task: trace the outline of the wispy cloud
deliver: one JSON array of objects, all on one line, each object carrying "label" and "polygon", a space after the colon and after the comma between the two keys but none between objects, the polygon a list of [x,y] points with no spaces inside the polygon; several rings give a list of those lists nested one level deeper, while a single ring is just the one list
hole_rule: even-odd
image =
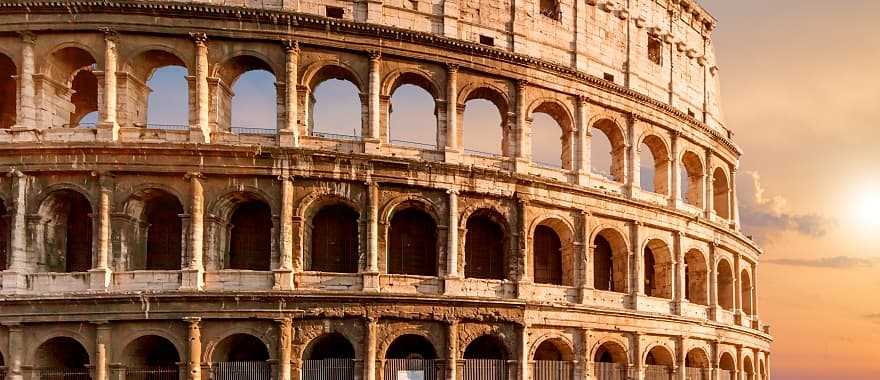
[{"label": "wispy cloud", "polygon": [[878,324],[880,324],[880,313],[873,313],[871,314],[865,315],[864,318],[871,322]]},{"label": "wispy cloud", "polygon": [[871,257],[867,258],[843,256],[829,257],[814,259],[768,259],[761,261],[765,263],[790,266],[820,268],[843,269],[870,268],[880,264],[880,257]]},{"label": "wispy cloud", "polygon": [[745,230],[753,235],[756,240],[764,242],[772,239],[774,235],[788,231],[793,231],[803,235],[814,237],[822,237],[837,224],[834,219],[815,213],[794,213],[789,211],[787,199],[779,195],[768,195],[761,183],[761,179],[759,173],[751,171],[744,174],[752,181],[747,182],[740,197],[742,201],[740,207],[742,223]]}]

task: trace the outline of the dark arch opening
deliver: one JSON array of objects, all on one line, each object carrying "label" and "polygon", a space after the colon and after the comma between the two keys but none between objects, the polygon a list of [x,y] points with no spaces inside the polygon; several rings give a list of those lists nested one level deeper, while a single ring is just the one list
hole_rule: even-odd
[{"label": "dark arch opening", "polygon": [[598,363],[603,363],[626,364],[628,363],[626,350],[618,344],[609,342],[602,345],[597,350],[594,357],[594,361]]},{"label": "dark arch opening", "polygon": [[534,267],[534,282],[541,284],[563,285],[562,260],[562,246],[561,241],[557,233],[550,227],[544,225],[540,225],[535,228],[533,243]]},{"label": "dark arch opening", "polygon": [[311,262],[310,270],[326,272],[347,273],[358,273],[358,213],[350,207],[342,204],[336,204],[321,208],[313,218],[311,226]]},{"label": "dark arch opening", "polygon": [[8,95],[0,97],[0,129],[8,129],[17,124],[17,102],[18,96],[16,75],[18,74],[17,69],[13,61],[6,55],[0,54],[0,93]]},{"label": "dark arch opening", "polygon": [[506,278],[505,248],[505,238],[503,229],[490,215],[480,213],[469,217],[466,225],[465,246],[465,277],[470,278],[491,279],[502,280]]},{"label": "dark arch opening", "polygon": [[93,121],[85,118],[88,114],[96,113],[98,110],[98,80],[93,71],[89,69],[78,70],[75,75],[71,83],[71,88],[73,91],[70,101],[75,107],[70,113],[69,120],[70,126],[94,127]]},{"label": "dark arch opening", "polygon": [[408,334],[399,337],[394,340],[387,350],[385,357],[387,359],[436,359],[437,357],[435,349],[430,341],[424,337],[418,335]]},{"label": "dark arch opening", "polygon": [[539,361],[559,361],[566,360],[561,350],[557,346],[557,345],[548,340],[541,343],[536,350],[532,360]]},{"label": "dark arch opening", "polygon": [[[163,337],[152,335],[147,335],[130,342],[123,352],[123,356],[129,369],[136,368],[146,371],[151,370],[147,374],[146,378],[160,380],[163,372],[171,371],[171,375],[176,375],[177,365],[180,361],[179,353],[173,343]],[[149,369],[143,367],[164,367],[168,371],[162,371],[158,369]]]},{"label": "dark arch opening", "polygon": [[685,298],[690,302],[701,305],[708,305],[708,296],[707,292],[708,284],[708,271],[705,259],[700,251],[692,250],[685,255],[685,286]]},{"label": "dark arch opening", "polygon": [[217,344],[212,356],[213,362],[264,362],[270,358],[268,349],[261,339],[248,334],[235,334],[225,338]]},{"label": "dark arch opening", "polygon": [[[7,270],[9,266],[9,256],[8,254],[10,246],[11,229],[11,223],[9,223],[9,218],[8,211],[3,201],[0,201],[0,271]],[[0,359],[2,359],[2,355],[0,355]]]},{"label": "dark arch opening", "polygon": [[231,225],[228,269],[234,269],[264,271],[270,270],[271,264],[271,238],[273,225],[271,211],[268,205],[261,201],[245,201],[237,206],[230,220]]},{"label": "dark arch opening", "polygon": [[699,349],[692,349],[687,353],[686,358],[686,367],[691,368],[709,368],[709,360],[707,354],[703,350]]},{"label": "dark arch opening", "polygon": [[319,338],[313,342],[307,356],[306,360],[344,359],[355,359],[355,351],[352,345],[348,339],[339,333],[330,333]]},{"label": "dark arch opening", "polygon": [[718,284],[717,282],[718,290],[718,304],[724,309],[730,311],[733,309],[734,286],[733,285],[733,274],[730,265],[726,260],[722,260],[718,265]]},{"label": "dark arch opening", "polygon": [[312,342],[304,357],[302,376],[302,380],[352,380],[356,378],[354,361],[355,357],[355,351],[349,340],[339,333],[331,333],[318,338]]},{"label": "dark arch opening", "polygon": [[741,280],[741,293],[742,311],[747,315],[753,315],[752,283],[751,278],[748,271],[743,269],[740,276]]},{"label": "dark arch opening", "polygon": [[721,370],[732,372],[736,370],[736,365],[732,355],[726,352],[721,355],[719,366]]},{"label": "dark arch opening", "polygon": [[181,268],[182,238],[183,225],[180,216],[185,212],[176,197],[166,193],[162,194],[146,202],[145,219],[148,225],[145,270],[176,270]]},{"label": "dark arch opening", "polygon": [[[36,367],[44,371],[49,369],[54,370],[64,370],[65,375],[65,379],[71,378],[77,380],[89,379],[88,373],[89,357],[87,350],[76,340],[68,337],[57,337],[48,340],[38,347],[34,358],[34,363]],[[54,371],[47,371],[50,373]]]},{"label": "dark arch opening", "polygon": [[92,268],[92,209],[90,203],[86,197],[80,193],[69,189],[54,191],[44,200],[39,212],[42,234],[41,238],[46,257],[45,269],[51,272],[85,272]]},{"label": "dark arch opening", "polygon": [[414,207],[410,207],[394,214],[391,220],[389,231],[389,255],[388,272],[394,274],[420,275],[427,276],[436,276],[438,272],[437,257],[437,229],[433,218],[427,213]]},{"label": "dark arch opening", "polygon": [[681,183],[679,184],[684,201],[692,206],[703,207],[703,190],[704,174],[703,165],[698,154],[688,151],[682,156],[681,179]]},{"label": "dark arch opening", "polygon": [[507,360],[508,356],[508,352],[500,338],[492,335],[484,335],[473,340],[467,347],[463,355],[464,359],[500,360]]},{"label": "dark arch opening", "polygon": [[594,288],[598,290],[609,291],[613,290],[613,257],[611,245],[603,236],[599,236],[595,239],[594,256]]}]

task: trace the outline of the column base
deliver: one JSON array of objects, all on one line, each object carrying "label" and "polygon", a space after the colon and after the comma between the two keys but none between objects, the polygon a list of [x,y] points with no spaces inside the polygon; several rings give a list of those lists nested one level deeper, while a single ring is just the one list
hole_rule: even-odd
[{"label": "column base", "polygon": [[534,290],[533,283],[529,282],[516,282],[516,299],[526,299],[530,298],[531,292],[532,294]]},{"label": "column base", "polygon": [[584,287],[580,287],[578,290],[578,303],[584,304],[589,302],[591,300],[592,296],[592,289]]},{"label": "column base", "polygon": [[96,125],[97,135],[97,140],[99,141],[108,142],[117,141],[119,136],[119,125],[114,122],[101,122]]},{"label": "column base", "polygon": [[589,173],[583,172],[578,172],[577,174],[576,172],[577,183],[579,186],[588,187],[590,184],[590,178]]},{"label": "column base", "polygon": [[380,290],[380,274],[377,272],[363,272],[362,275],[362,284],[364,292],[374,292],[378,293]]},{"label": "column base", "polygon": [[286,130],[282,130],[278,132],[278,136],[279,146],[286,148],[292,148],[299,147],[299,139],[296,133],[292,131]]},{"label": "column base", "polygon": [[107,268],[100,268],[98,269],[92,269],[88,271],[89,275],[90,283],[90,290],[106,290],[110,287],[112,278],[112,272]]},{"label": "column base", "polygon": [[10,270],[6,271],[0,272],[0,283],[2,287],[0,290],[3,294],[19,294],[27,292],[27,283],[26,274]]},{"label": "column base", "polygon": [[190,126],[189,141],[191,143],[209,143],[210,139],[206,133],[198,126]]},{"label": "column base", "polygon": [[273,290],[277,290],[281,291],[288,290],[292,290],[295,288],[294,277],[293,271],[288,269],[282,269],[273,271],[274,281]]},{"label": "column base", "polygon": [[203,270],[199,269],[181,269],[181,285],[180,290],[199,291],[204,289],[204,274]]},{"label": "column base", "polygon": [[525,158],[518,157],[513,160],[514,166],[514,172],[518,174],[529,174],[531,166],[531,161]]},{"label": "column base", "polygon": [[28,127],[24,127],[16,125],[10,128],[9,131],[12,135],[12,142],[36,142],[41,140],[41,131],[38,129]]},{"label": "column base", "polygon": [[444,295],[463,295],[462,286],[463,288],[462,277],[446,277],[444,280]]},{"label": "column base", "polygon": [[382,144],[380,139],[370,138],[363,138],[364,150],[365,154],[380,154],[382,149]]},{"label": "column base", "polygon": [[458,149],[446,147],[444,154],[444,162],[452,164],[460,164],[462,161],[462,152]]}]

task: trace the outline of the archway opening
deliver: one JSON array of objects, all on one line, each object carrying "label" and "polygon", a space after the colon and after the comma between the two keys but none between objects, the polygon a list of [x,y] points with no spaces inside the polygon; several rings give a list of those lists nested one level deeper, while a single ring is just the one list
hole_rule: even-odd
[{"label": "archway opening", "polygon": [[755,372],[754,367],[752,361],[750,357],[745,357],[743,361],[743,380],[755,380]]},{"label": "archway opening", "polygon": [[429,340],[422,336],[417,335],[407,334],[396,338],[389,346],[385,355],[385,365],[384,367],[385,379],[394,379],[399,378],[398,374],[402,372],[407,374],[407,378],[430,379],[438,379],[443,375],[442,368],[435,360],[437,357],[435,349]]},{"label": "archway opening", "polygon": [[362,130],[366,113],[363,103],[363,92],[358,88],[356,76],[347,69],[340,66],[326,66],[318,71],[312,79],[309,87],[311,91],[309,101],[309,120],[310,132],[313,136],[336,139],[360,139],[363,134]]},{"label": "archway opening", "polygon": [[321,208],[313,218],[311,223],[306,230],[307,238],[311,239],[311,255],[308,270],[326,272],[347,273],[358,273],[358,221],[359,215],[355,210],[345,204],[333,204]]},{"label": "archway opening", "polygon": [[628,290],[627,282],[628,262],[626,244],[618,232],[608,229],[599,233],[594,240],[593,246],[593,266],[594,288],[598,290],[618,292],[623,294]]},{"label": "archway opening", "polygon": [[699,380],[708,380],[711,378],[711,374],[708,355],[702,349],[694,348],[689,351],[686,356],[685,363],[686,368],[685,369],[686,375],[688,379]]},{"label": "archway opening", "polygon": [[76,72],[71,83],[72,94],[70,100],[74,109],[70,111],[69,118],[69,125],[73,127],[81,127],[90,128],[95,127],[97,121],[98,101],[98,80],[91,68],[91,66],[87,68],[81,69]]},{"label": "archway opening", "polygon": [[703,207],[703,198],[704,172],[702,162],[698,155],[688,150],[682,157],[681,178],[681,183],[679,184],[685,203],[698,207]]},{"label": "archway opening", "polygon": [[627,377],[627,368],[628,362],[626,349],[617,343],[610,342],[606,342],[597,349],[594,355],[594,373],[597,379],[623,379]]},{"label": "archway opening", "polygon": [[649,351],[645,358],[645,378],[653,380],[671,380],[673,373],[675,360],[672,353],[669,350],[662,346],[656,346]]},{"label": "archway opening", "polygon": [[473,340],[466,348],[463,355],[464,362],[463,373],[463,378],[468,379],[480,379],[503,380],[507,380],[507,364],[508,352],[503,342],[499,337],[492,335],[483,335]]},{"label": "archway opening", "polygon": [[[67,47],[56,50],[52,53],[44,64],[43,74],[47,76],[47,81],[35,85],[40,86],[46,86],[53,81],[65,88],[57,91],[49,87],[45,87],[41,90],[45,98],[42,109],[37,112],[45,112],[43,121],[48,123],[52,126],[60,126],[75,127],[81,125],[80,121],[83,116],[98,109],[98,80],[94,73],[97,68],[95,58],[87,51],[78,47]],[[89,124],[82,127],[94,127],[94,124]]]},{"label": "archway opening", "polygon": [[46,379],[59,378],[77,380],[86,380],[90,379],[88,366],[90,362],[88,352],[81,343],[72,338],[66,337],[57,337],[48,340],[39,346],[35,352],[34,361],[35,369],[37,373],[37,378],[42,379]]},{"label": "archway opening", "polygon": [[690,302],[695,304],[708,306],[708,270],[705,258],[701,252],[696,250],[689,250],[685,256],[685,286],[685,299]]},{"label": "archway opening", "polygon": [[640,147],[640,185],[642,190],[664,195],[668,195],[669,171],[669,160],[666,146],[662,139],[656,136],[650,135],[645,138]]},{"label": "archway opening", "polygon": [[726,174],[723,169],[719,167],[714,171],[713,178],[713,207],[716,214],[719,217],[726,220],[730,219],[731,214],[730,201],[731,196],[730,185]]},{"label": "archway opening", "polygon": [[730,353],[725,352],[721,356],[719,363],[719,379],[733,379],[736,374],[736,363],[733,357]]},{"label": "archway opening", "polygon": [[0,272],[8,269],[10,264],[8,252],[9,252],[11,232],[11,223],[9,223],[9,214],[4,201],[0,200]]},{"label": "archway opening", "polygon": [[17,104],[18,96],[16,75],[18,74],[17,69],[12,59],[5,55],[0,54],[0,93],[9,94],[0,98],[0,129],[8,129],[17,124]]},{"label": "archway opening", "polygon": [[481,156],[497,157],[502,156],[509,156],[512,151],[512,143],[509,139],[509,119],[507,102],[502,94],[493,89],[483,87],[470,92],[464,101],[463,107],[459,107],[460,132],[462,135],[460,140],[465,153]]},{"label": "archway opening", "polygon": [[53,191],[43,202],[38,212],[40,218],[37,234],[41,238],[37,248],[42,250],[41,254],[44,258],[42,263],[38,265],[41,270],[51,272],[87,272],[92,267],[92,209],[90,203],[86,197],[80,193],[69,189]]},{"label": "archway opening", "polygon": [[734,280],[732,271],[729,262],[725,260],[721,260],[718,265],[717,279],[718,293],[718,303],[720,307],[728,311],[732,311],[733,307],[734,287],[733,282]]},{"label": "archway opening", "polygon": [[270,207],[263,201],[249,200],[241,203],[237,206],[230,219],[230,228],[229,251],[227,269],[265,271],[271,270],[271,252],[273,223]]},{"label": "archway opening", "polygon": [[544,284],[563,285],[563,276],[562,243],[559,236],[551,227],[544,225],[538,225],[534,231],[533,244],[534,270],[534,282],[540,284]]},{"label": "archway opening", "polygon": [[144,125],[150,128],[182,130],[187,130],[190,124],[188,71],[183,60],[171,53],[159,50],[149,50],[141,54],[132,61],[129,68],[131,74],[140,82],[127,79],[126,83],[132,90],[126,93],[128,97],[123,105],[128,108],[128,115],[130,122],[136,125]]},{"label": "archway opening", "polygon": [[548,339],[540,343],[532,357],[533,363],[533,378],[536,380],[569,380],[573,379],[574,366],[572,349],[564,342],[560,339]]},{"label": "archway opening", "polygon": [[504,230],[499,222],[501,217],[495,213],[487,210],[480,210],[469,217],[466,225],[465,244],[465,278],[491,279],[502,280],[507,277],[506,252],[506,239]]},{"label": "archway opening", "polygon": [[133,254],[128,264],[129,268],[135,270],[177,270],[181,268],[183,226],[181,216],[184,212],[183,207],[176,197],[162,190],[149,189],[129,200],[128,205],[134,221],[133,228],[138,229],[136,236],[145,236],[144,247],[140,254]]},{"label": "archway opening", "polygon": [[555,168],[572,169],[572,126],[570,114],[559,104],[552,102],[545,102],[533,110],[530,133],[531,137],[531,149],[532,161],[540,165]]},{"label": "archway opening", "polygon": [[432,344],[424,336],[408,334],[396,338],[389,347],[385,355],[386,359],[436,359],[436,352]]},{"label": "archway opening", "polygon": [[355,379],[355,367],[354,363],[355,355],[355,350],[349,340],[339,333],[331,333],[320,337],[313,341],[305,351],[302,376],[302,380],[324,380],[328,379],[351,380]]},{"label": "archway opening", "polygon": [[741,294],[742,310],[746,315],[752,315],[753,313],[752,283],[750,273],[746,270],[741,271],[741,283],[740,290]]},{"label": "archway opening", "polygon": [[436,276],[438,272],[437,257],[437,228],[434,219],[425,211],[413,206],[401,210],[395,213],[391,219],[388,235],[388,273],[399,274],[429,276]]},{"label": "archway opening", "polygon": [[[277,130],[278,121],[279,97],[275,74],[271,66],[260,58],[250,55],[241,55],[230,59],[223,64],[217,73],[223,86],[216,91],[218,104],[217,111],[217,120],[223,130],[229,130],[234,133],[255,134],[274,134]],[[228,85],[231,91],[219,90]]]},{"label": "archway opening", "polygon": [[123,351],[123,362],[126,366],[126,379],[161,380],[179,377],[180,366],[180,356],[174,344],[165,338],[154,335],[147,335],[130,342]]},{"label": "archway opening", "polygon": [[270,357],[268,349],[262,340],[252,335],[239,333],[226,337],[217,344],[212,355],[215,378],[220,379],[271,379],[272,370],[268,361]]},{"label": "archway opening", "polygon": [[595,123],[592,128],[592,140],[590,145],[591,151],[591,171],[595,174],[602,176],[612,181],[619,182],[624,182],[625,178],[626,164],[626,154],[623,134],[619,126],[614,122],[608,119],[604,119]]},{"label": "archway opening", "polygon": [[388,108],[389,140],[391,144],[426,149],[436,149],[438,145],[438,112],[436,98],[433,87],[429,80],[419,75],[411,73],[405,73],[398,78],[393,88]]},{"label": "archway opening", "polygon": [[673,294],[673,287],[674,271],[672,258],[672,254],[666,244],[662,240],[651,239],[645,247],[643,252],[644,276],[643,281],[646,296],[671,299]]}]

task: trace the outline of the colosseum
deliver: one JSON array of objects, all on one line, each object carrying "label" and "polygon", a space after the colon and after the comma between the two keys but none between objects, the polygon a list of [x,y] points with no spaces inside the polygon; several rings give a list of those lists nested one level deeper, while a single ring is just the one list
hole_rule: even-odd
[{"label": "colosseum", "polygon": [[[759,316],[756,282],[760,248],[740,229],[735,180],[741,152],[724,122],[712,35],[717,20],[693,0],[176,0],[0,0],[0,170],[0,345],[0,372],[7,380],[239,380],[573,380],[768,380],[772,336]],[[430,145],[394,139],[390,119],[394,91],[409,84],[427,92],[435,106]],[[246,129],[234,124],[235,80],[258,69],[272,74],[275,124]],[[316,88],[327,80],[348,83],[358,101],[351,134],[326,133],[315,127]],[[185,120],[178,125],[150,123],[151,77],[166,66],[180,68]],[[537,113],[558,125],[557,162],[546,165],[533,157]],[[490,129],[499,136],[495,153],[469,149],[466,129]],[[478,100],[497,110],[499,125],[469,125],[465,113]],[[601,139],[611,146],[602,155],[596,147]]]}]

